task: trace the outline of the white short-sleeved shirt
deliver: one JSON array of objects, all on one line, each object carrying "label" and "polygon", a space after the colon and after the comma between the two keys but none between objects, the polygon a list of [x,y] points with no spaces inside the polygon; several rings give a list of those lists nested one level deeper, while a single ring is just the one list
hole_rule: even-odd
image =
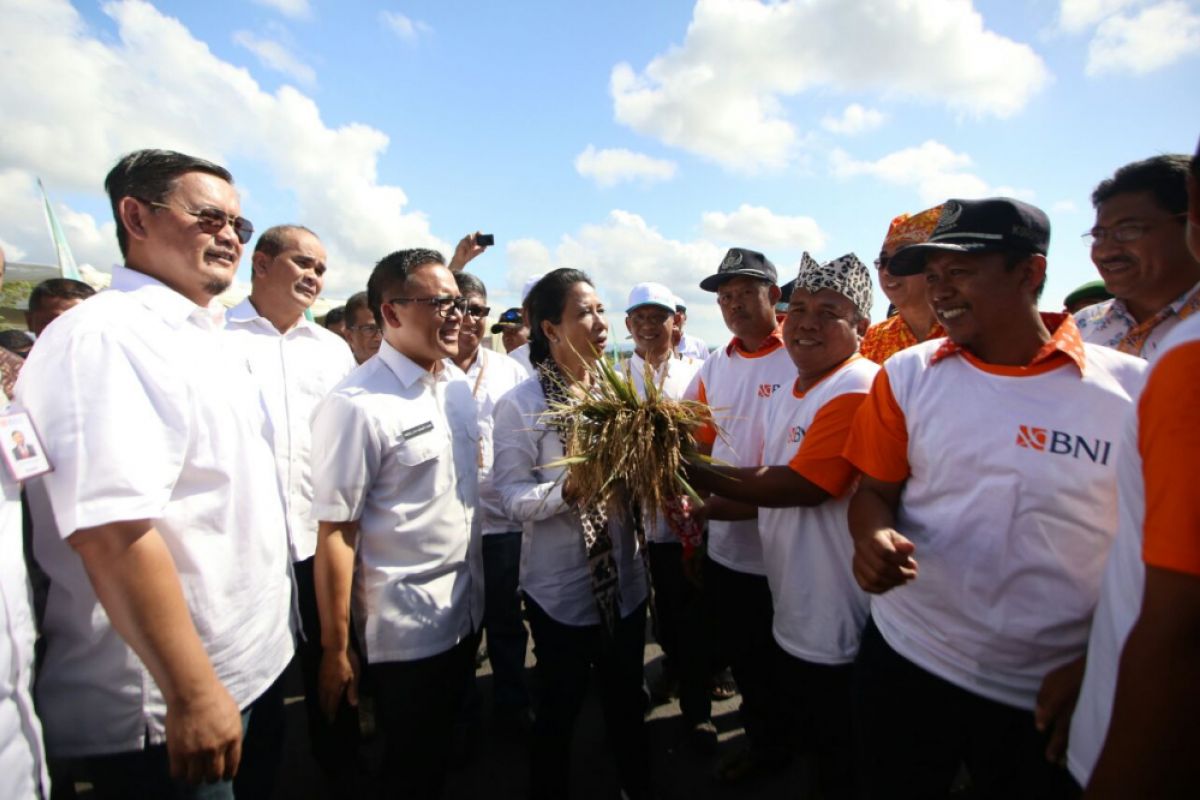
[{"label": "white short-sleeved shirt", "polygon": [[701,338],[683,332],[676,350],[680,355],[693,358],[701,362],[705,361],[709,355],[709,351],[705,342]]},{"label": "white short-sleeved shirt", "polygon": [[[772,394],[764,422],[762,465],[788,465],[835,496],[814,507],[759,508],[758,522],[774,609],[773,632],[776,641],[790,655],[809,662],[832,665],[850,663],[855,659],[869,609],[869,598],[858,586],[852,574],[853,547],[847,516],[852,486],[829,486],[830,479],[841,485],[844,475],[832,476],[822,462],[796,463],[807,441],[826,434],[817,429],[821,424],[843,426],[833,445],[839,454],[853,414],[851,403],[839,410],[838,400],[860,401],[867,393],[879,366],[864,358],[855,357],[800,395],[793,384]],[[847,463],[845,476],[853,472]]]},{"label": "white short-sleeved shirt", "polygon": [[[560,434],[541,420],[548,407],[539,380],[530,378],[503,397],[495,410],[495,459],[493,477],[508,514],[524,522],[520,574],[521,588],[555,620],[565,625],[583,626],[600,624],[577,511],[563,502],[561,487],[565,467],[547,467],[564,456]],[[632,524],[610,510],[608,523],[619,579],[620,612],[623,617],[634,611],[648,596],[647,576]]]},{"label": "white short-sleeved shirt", "polygon": [[[652,380],[665,396],[674,399],[681,399],[697,373],[702,363],[691,357],[675,355],[667,360],[657,369],[652,369]],[[645,397],[645,371],[647,364],[644,358],[634,352],[625,364],[625,370],[633,382],[639,396]],[[678,538],[673,534],[667,525],[665,518],[660,509],[654,525],[648,526],[645,532],[647,540],[656,543],[669,543],[678,542]]]},{"label": "white short-sleeved shirt", "polygon": [[[22,539],[22,520],[19,485],[0,466],[0,798],[34,798],[50,795],[41,725],[35,711],[32,693],[34,652],[36,633]],[[7,399],[0,391],[0,403],[7,407]]]},{"label": "white short-sleeved shirt", "polygon": [[[1131,415],[1125,427],[1122,449],[1124,455],[1118,467],[1118,498],[1119,526],[1105,569],[1088,645],[1085,676],[1072,720],[1067,757],[1068,768],[1080,784],[1086,787],[1103,747],[1111,718],[1121,655],[1128,637],[1140,614],[1145,585],[1145,564],[1143,552],[1146,502],[1142,453],[1139,444],[1139,432],[1142,422],[1138,415]],[[1200,316],[1193,316],[1178,325],[1161,343],[1153,360],[1161,359],[1175,347],[1200,342]]]},{"label": "white short-sleeved shirt", "polygon": [[[1032,711],[1044,676],[1084,652],[1103,567],[1117,527],[1116,467],[1125,456],[1119,435],[1142,384],[1146,362],[1101,346],[1078,343],[1056,331],[1055,337],[1071,356],[1020,369],[985,364],[964,352],[942,358],[948,340],[925,342],[897,353],[885,362],[868,400],[857,414],[846,454],[865,473],[885,481],[904,482],[895,527],[916,545],[917,579],[871,598],[871,614],[885,641],[903,657],[947,681],[993,701]],[[902,447],[897,475],[880,463]],[[893,436],[897,425],[907,440],[903,444]],[[1069,319],[1059,325],[1074,329]]]},{"label": "white short-sleeved shirt", "polygon": [[534,376],[535,372],[530,359],[530,351],[529,344],[525,343],[512,350],[507,355],[523,367],[528,377]]},{"label": "white short-sleeved shirt", "polygon": [[296,562],[311,558],[315,551],[317,525],[311,515],[312,492],[311,471],[311,415],[318,402],[357,365],[344,339],[303,317],[287,333],[282,333],[256,310],[249,297],[226,314],[226,334],[238,352],[244,356],[263,394],[274,434],[274,452],[278,478],[284,492],[291,557]]},{"label": "white short-sleeved shirt", "polygon": [[313,515],[319,520],[332,522],[359,521],[353,595],[354,617],[368,663],[417,660],[449,650],[481,625],[483,606],[483,579],[477,484],[478,425],[470,386],[458,370],[440,369],[436,375],[422,368],[383,341],[377,356],[360,365],[320,403],[313,417]]},{"label": "white short-sleeved shirt", "polygon": [[121,267],[114,270],[112,286],[48,327],[25,366],[16,391],[17,402],[30,412],[55,470],[34,482],[48,499],[53,519],[34,520],[34,551],[51,580],[43,626],[47,647],[36,690],[50,754],[66,757],[125,752],[164,742],[165,702],[149,672],[112,627],[93,590],[81,560],[65,540],[77,530],[125,520],[151,519],[173,558],[192,618],[219,679],[242,709],[264,692],[285,668],[293,652],[289,618],[291,588],[283,506],[271,449],[272,435],[262,399],[244,359],[234,356],[221,330],[224,315],[218,303],[203,309],[149,276]]},{"label": "white short-sleeved shirt", "polygon": [[[495,405],[502,396],[526,379],[528,375],[523,366],[506,355],[480,347],[476,358],[464,375],[471,388],[476,405],[480,436],[479,469],[479,493],[483,535],[520,531],[522,526],[505,513],[499,494],[494,485],[491,474],[494,458],[493,434]],[[459,370],[448,358],[445,363],[453,370]]]},{"label": "white short-sleeved shirt", "polygon": [[[686,398],[707,403],[711,410],[719,433],[713,442],[712,455],[718,462],[736,466],[757,466],[762,452],[762,417],[774,392],[791,385],[796,375],[795,367],[778,335],[773,335],[756,354],[744,351],[736,340],[726,347],[714,352],[703,364],[686,393]],[[766,575],[757,519],[732,521],[709,520],[707,556],[726,567],[743,573]]]}]

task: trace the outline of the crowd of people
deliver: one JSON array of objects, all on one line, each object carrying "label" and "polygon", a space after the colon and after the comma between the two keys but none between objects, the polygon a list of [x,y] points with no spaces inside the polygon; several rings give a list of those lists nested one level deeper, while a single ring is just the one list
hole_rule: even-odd
[{"label": "crowd of people", "polygon": [[[1200,443],[1200,156],[1160,155],[1119,168],[1094,189],[1095,224],[1084,236],[1101,279],[1070,293],[1061,312],[1040,312],[1051,226],[1041,209],[1014,198],[956,199],[890,221],[873,270],[853,253],[821,263],[804,253],[793,277],[756,249],[735,246],[703,281],[733,338],[713,351],[684,330],[687,309],[674,288],[654,281],[632,287],[623,320],[634,351],[619,366],[635,389],[707,406],[686,477],[705,499],[674,498],[656,510],[586,497],[572,478],[561,409],[579,401],[611,344],[601,276],[562,267],[526,281],[521,306],[493,314],[484,281],[464,268],[488,246],[480,233],[463,237],[449,261],[433,249],[400,249],[378,260],[364,290],[317,322],[309,318],[331,266],[319,234],[301,224],[274,225],[256,236],[249,297],[227,312],[219,302],[256,230],[241,214],[232,175],[218,164],[176,152],[144,149],[121,158],[105,179],[124,263],[99,295],[63,279],[42,283],[30,299],[28,356],[0,349],[5,398],[0,539],[0,796],[68,798],[81,780],[99,797],[267,798],[274,792],[286,733],[282,676],[294,658],[301,670],[310,750],[332,796],[440,796],[485,635],[496,723],[528,741],[528,792],[537,799],[569,796],[573,731],[593,678],[600,692],[610,760],[625,798],[659,796],[645,719],[648,695],[680,697],[679,743],[714,761],[714,779],[733,782],[776,771],[801,753],[812,759],[815,795],[832,798],[942,798],[966,782],[976,798],[1185,797],[1199,790],[1200,512],[1188,469]],[[712,699],[730,685],[740,692],[744,745],[718,758]],[[385,752],[370,783],[362,759],[365,706]],[[652,693],[643,670],[648,617],[665,659]],[[871,325],[876,280],[894,313]],[[526,683],[525,657],[532,636],[537,682]]]}]

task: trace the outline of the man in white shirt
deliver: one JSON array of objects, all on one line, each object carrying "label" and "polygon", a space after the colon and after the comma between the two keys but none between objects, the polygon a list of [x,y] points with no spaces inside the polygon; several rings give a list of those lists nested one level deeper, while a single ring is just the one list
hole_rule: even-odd
[{"label": "man in white shirt", "polygon": [[[656,638],[664,652],[661,677],[657,690],[661,700],[678,683],[686,742],[701,753],[712,753],[716,744],[716,729],[711,720],[711,654],[707,648],[708,620],[702,610],[702,598],[696,586],[685,576],[683,545],[659,509],[655,523],[645,525],[651,575],[655,596],[653,620]],[[628,298],[625,323],[633,339],[634,352],[625,367],[640,395],[645,397],[647,380],[653,383],[664,396],[681,399],[702,363],[674,351],[672,344],[679,316],[675,310],[675,296],[661,283],[648,282],[635,285]]]},{"label": "man in white shirt", "polygon": [[381,331],[368,304],[366,292],[358,292],[347,299],[344,309],[346,341],[349,345],[356,363],[361,364],[377,354],[381,341]]},{"label": "man in white shirt", "polygon": [[37,687],[50,756],[81,759],[80,771],[102,797],[232,796],[232,778],[239,766],[244,726],[258,697],[270,688],[293,655],[288,616],[291,592],[283,505],[275,475],[268,421],[245,361],[231,357],[223,345],[223,310],[215,298],[229,286],[253,227],[242,216],[229,172],[212,163],[170,151],[142,150],[123,157],[106,178],[126,266],[114,270],[112,287],[48,326],[26,364],[16,397],[35,421],[54,471],[41,478],[54,518],[35,525],[34,551],[51,582],[43,626],[47,647]]},{"label": "man in white shirt", "polygon": [[676,342],[676,350],[680,355],[694,358],[699,361],[704,361],[709,355],[709,351],[705,342],[701,339],[684,331],[684,327],[687,320],[687,309],[681,298],[675,297],[675,309],[679,322],[673,335]]},{"label": "man in white shirt", "polygon": [[528,377],[524,367],[509,357],[481,346],[489,311],[486,286],[476,275],[457,271],[455,281],[467,304],[459,334],[458,353],[446,362],[464,373],[476,405],[479,428],[479,514],[482,518],[482,549],[485,595],[483,626],[486,631],[488,655],[493,675],[493,719],[501,726],[521,731],[528,727],[530,699],[524,680],[525,657],[528,635],[523,618],[519,589],[522,525],[505,513],[500,495],[492,481],[494,418],[495,405],[501,397]]},{"label": "man in white shirt", "polygon": [[459,331],[466,303],[439,252],[415,249],[394,252],[378,262],[368,283],[368,301],[384,334],[378,355],[345,379],[318,407],[313,420],[313,514],[320,521],[315,569],[323,648],[320,687],[323,709],[331,715],[343,699],[356,704],[359,667],[349,634],[351,608],[376,700],[376,715],[385,740],[385,786],[403,787],[415,797],[437,797],[444,780],[455,718],[470,683],[483,608],[483,584],[477,485],[479,434],[470,384],[444,360],[457,354]]},{"label": "man in white shirt", "polygon": [[1186,228],[1188,155],[1160,155],[1123,166],[1096,187],[1091,198],[1096,211],[1095,226],[1083,237],[1091,244],[1091,257],[1113,298],[1079,311],[1074,317],[1085,342],[1109,346],[1148,359],[1153,356],[1163,338],[1184,319],[1200,310],[1200,260],[1186,248]]},{"label": "man in white shirt", "polygon": [[[356,366],[344,339],[306,318],[304,313],[320,295],[327,267],[325,249],[316,234],[300,225],[279,225],[260,234],[252,256],[251,294],[227,314],[227,335],[239,357],[243,357],[262,392],[273,430],[276,471],[283,492],[286,514],[286,529],[295,580],[296,601],[302,633],[297,640],[297,653],[303,675],[309,738],[313,754],[332,786],[340,787],[352,778],[358,739],[358,721],[349,708],[343,708],[332,725],[321,715],[317,693],[321,634],[312,577],[317,525],[311,516],[311,415],[319,401]],[[278,755],[283,745],[282,693],[278,691],[277,715],[256,714],[247,731],[246,750],[261,747]],[[251,785],[244,771],[235,782],[235,790],[245,796],[269,797],[275,774],[263,775],[261,781]]]}]

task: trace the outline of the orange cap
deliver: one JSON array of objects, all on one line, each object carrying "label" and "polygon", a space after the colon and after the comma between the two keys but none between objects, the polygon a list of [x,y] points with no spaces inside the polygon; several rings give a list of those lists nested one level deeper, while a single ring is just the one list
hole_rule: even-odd
[{"label": "orange cap", "polygon": [[920,212],[914,215],[902,214],[893,219],[881,249],[884,255],[890,257],[901,248],[926,241],[936,226],[941,214],[942,204]]}]

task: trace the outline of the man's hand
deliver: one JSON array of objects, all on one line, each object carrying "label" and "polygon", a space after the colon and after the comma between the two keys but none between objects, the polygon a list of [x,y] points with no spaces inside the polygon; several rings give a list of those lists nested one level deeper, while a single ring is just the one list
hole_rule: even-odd
[{"label": "man's hand", "polygon": [[477,244],[476,237],[481,233],[477,231],[462,238],[456,247],[448,267],[453,272],[461,272],[469,262],[486,250],[488,246]]},{"label": "man's hand", "polygon": [[1057,764],[1065,754],[1072,716],[1079,696],[1086,663],[1086,656],[1082,656],[1052,671],[1044,678],[1038,694],[1035,711],[1035,725],[1041,733],[1049,732],[1049,739],[1045,753],[1046,759]]},{"label": "man's hand", "polygon": [[855,538],[855,549],[852,566],[855,578],[862,589],[870,593],[880,594],[917,578],[917,563],[913,557],[915,545],[893,529],[887,528],[876,531],[873,535]]},{"label": "man's hand", "polygon": [[320,666],[318,689],[320,706],[326,717],[333,722],[344,693],[348,703],[352,706],[358,706],[358,684],[360,669],[357,656],[347,649],[338,650],[332,649],[324,649]]},{"label": "man's hand", "polygon": [[242,728],[241,713],[229,693],[214,677],[210,686],[193,698],[168,704],[165,723],[166,741],[171,776],[193,785],[233,779],[237,772],[242,752]]}]

